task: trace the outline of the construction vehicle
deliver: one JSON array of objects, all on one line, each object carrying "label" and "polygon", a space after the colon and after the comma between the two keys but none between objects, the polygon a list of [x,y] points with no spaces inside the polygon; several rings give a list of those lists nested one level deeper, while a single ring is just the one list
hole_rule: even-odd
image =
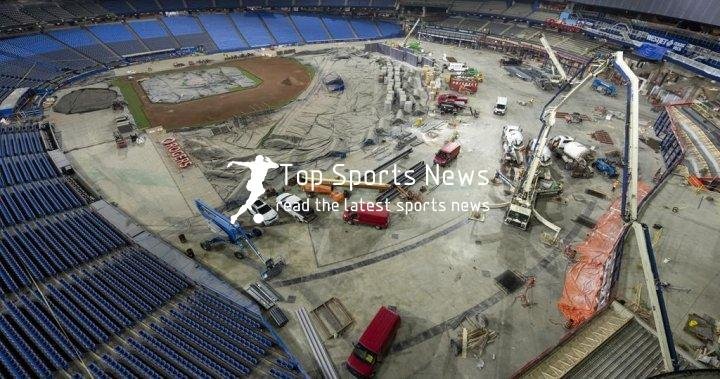
[{"label": "construction vehicle", "polygon": [[639,191],[639,96],[639,79],[624,60],[623,51],[617,51],[609,56],[596,58],[578,72],[584,72],[593,65],[589,73],[569,89],[563,96],[559,90],[543,108],[540,117],[542,124],[538,139],[538,146],[529,166],[523,173],[518,185],[513,187],[514,192],[505,216],[505,223],[521,228],[526,229],[532,216],[555,232],[555,242],[561,229],[540,215],[535,208],[535,203],[538,192],[540,157],[538,151],[547,144],[549,134],[555,123],[555,114],[560,107],[581,88],[591,80],[596,78],[609,67],[613,67],[620,73],[628,87],[627,112],[625,131],[625,148],[628,162],[623,171],[620,210],[623,220],[633,230],[641,259],[648,295],[649,307],[652,311],[655,327],[665,371],[670,372],[679,370],[679,361],[663,296],[663,288],[659,285],[660,280],[648,226],[638,221]]},{"label": "construction vehicle", "polygon": [[503,162],[515,165],[519,165],[523,164],[523,160],[522,147],[524,139],[521,128],[519,126],[511,125],[506,125],[503,127],[502,138]]},{"label": "construction vehicle", "polygon": [[[540,159],[540,165],[545,167],[552,164],[552,152],[547,145],[543,147],[543,151],[538,152]],[[528,149],[531,153],[531,157],[536,154],[535,150],[537,147],[537,138],[532,139],[528,145]]]},{"label": "construction vehicle", "polygon": [[450,57],[443,53],[442,64],[442,69],[451,71],[459,74],[464,72],[468,70],[467,64],[457,61],[454,57]]},{"label": "construction vehicle", "polygon": [[467,97],[462,96],[452,93],[445,93],[438,95],[436,102],[437,103],[437,107],[441,114],[458,114],[463,110],[467,108],[474,117],[478,117],[477,113],[472,108],[467,106],[468,101]]},{"label": "construction vehicle", "polygon": [[616,97],[617,93],[617,90],[615,85],[598,78],[596,78],[593,82],[591,87],[596,91],[606,96]]},{"label": "construction vehicle", "polygon": [[[254,228],[247,230],[238,223],[234,224],[231,222],[229,217],[200,200],[196,198],[195,203],[197,208],[200,213],[208,222],[211,229],[219,233],[223,232],[225,236],[220,236],[201,242],[201,247],[205,250],[211,250],[219,244],[230,243],[244,249],[243,245],[250,249],[265,265],[265,270],[261,272],[261,279],[266,280],[272,278],[280,274],[286,264],[281,260],[275,261],[271,258],[265,259],[251,239],[261,237],[262,231],[258,228]],[[234,253],[236,258],[241,259],[245,257],[242,250]]]},{"label": "construction vehicle", "polygon": [[598,171],[604,175],[609,178],[616,178],[618,175],[617,171],[615,167],[611,162],[604,158],[598,158],[592,162],[592,166]]},{"label": "construction vehicle", "polygon": [[590,168],[590,162],[592,162],[594,158],[594,151],[579,142],[573,141],[564,144],[562,148],[558,148],[554,153],[563,160],[565,169],[572,171],[571,177],[582,178],[588,178],[593,176],[593,172]]},{"label": "construction vehicle", "polygon": [[453,93],[442,93],[437,96],[437,104],[452,103],[464,106],[468,103],[469,99],[467,97],[458,95]]}]

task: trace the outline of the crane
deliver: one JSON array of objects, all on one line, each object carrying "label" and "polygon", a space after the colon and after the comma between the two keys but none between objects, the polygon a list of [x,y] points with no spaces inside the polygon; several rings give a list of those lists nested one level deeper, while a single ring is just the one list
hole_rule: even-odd
[{"label": "crane", "polygon": [[[201,200],[196,199],[195,202],[197,208],[201,215],[211,224],[211,228],[217,227],[225,233],[225,237],[219,236],[204,242],[200,245],[205,249],[208,250],[215,244],[222,242],[228,242],[234,245],[241,246],[244,244],[265,264],[265,269],[261,274],[262,279],[267,280],[280,274],[286,264],[281,260],[275,262],[272,258],[266,259],[251,240],[259,236],[263,233],[257,228],[253,228],[249,232],[239,225],[231,222],[229,217],[218,211]],[[242,253],[237,252],[234,256],[242,258]]]},{"label": "crane", "polygon": [[620,73],[628,84],[627,114],[625,129],[625,157],[627,161],[623,171],[621,211],[624,220],[634,231],[642,264],[645,279],[656,328],[656,332],[665,369],[669,372],[678,370],[679,364],[664,300],[663,293],[648,227],[638,220],[638,175],[639,107],[639,80],[624,60],[623,51],[619,51],[606,58],[601,59],[593,70],[575,85],[556,104],[552,104],[559,95],[572,81],[566,83],[545,106],[540,117],[542,124],[537,146],[533,154],[531,162],[517,186],[505,217],[506,223],[525,229],[532,214],[541,222],[556,230],[556,236],[560,229],[548,222],[534,208],[537,191],[538,170],[541,160],[541,152],[546,145],[548,135],[555,123],[555,114],[558,108],[581,87],[611,66]]}]

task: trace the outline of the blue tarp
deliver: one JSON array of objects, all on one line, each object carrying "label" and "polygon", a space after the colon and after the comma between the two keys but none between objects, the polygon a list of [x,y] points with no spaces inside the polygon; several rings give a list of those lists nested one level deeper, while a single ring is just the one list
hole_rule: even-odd
[{"label": "blue tarp", "polygon": [[658,61],[662,59],[665,55],[667,51],[667,48],[658,45],[647,43],[643,43],[641,46],[635,49],[635,54],[643,58],[651,60]]}]

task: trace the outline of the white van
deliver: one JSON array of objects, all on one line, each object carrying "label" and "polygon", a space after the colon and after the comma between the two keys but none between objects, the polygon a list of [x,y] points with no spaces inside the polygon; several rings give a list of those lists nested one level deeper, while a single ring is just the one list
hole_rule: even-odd
[{"label": "white van", "polygon": [[496,105],[493,111],[494,114],[502,116],[506,114],[507,106],[507,97],[498,97],[497,100]]},{"label": "white van", "polygon": [[468,67],[465,63],[458,62],[452,63],[452,62],[447,64],[447,69],[450,71],[458,73],[462,73],[466,71],[467,71]]}]

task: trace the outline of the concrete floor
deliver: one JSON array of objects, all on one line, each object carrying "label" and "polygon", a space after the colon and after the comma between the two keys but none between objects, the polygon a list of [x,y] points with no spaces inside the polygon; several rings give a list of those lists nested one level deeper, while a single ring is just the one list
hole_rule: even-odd
[{"label": "concrete floor", "polygon": [[[292,321],[279,332],[312,375],[319,376],[293,312],[300,306],[310,310],[333,296],[341,300],[356,322],[338,338],[326,341],[326,346],[342,377],[349,376],[342,366],[354,343],[381,304],[396,305],[403,319],[393,350],[380,366],[379,377],[507,377],[566,333],[556,303],[561,293],[567,262],[559,246],[580,241],[589,229],[572,220],[580,214],[596,219],[611,202],[584,194],[588,187],[610,194],[611,181],[600,174],[591,179],[573,179],[554,162],[552,171],[563,179],[566,187],[560,199],[541,200],[537,208],[551,221],[562,227],[560,244],[550,248],[539,240],[545,228],[535,222],[526,232],[502,224],[503,210],[490,210],[484,222],[468,220],[469,211],[421,211],[404,214],[394,205],[390,229],[382,230],[343,224],[340,212],[322,212],[311,225],[299,224],[281,212],[281,222],[266,229],[256,244],[266,255],[286,259],[287,268],[272,284],[284,296],[295,300],[280,304]],[[147,142],[119,151],[112,140],[112,111],[105,110],[83,115],[49,115],[62,133],[64,147],[78,172],[109,201],[114,202],[137,221],[181,249],[194,248],[199,261],[237,287],[258,280],[259,261],[253,257],[240,261],[234,258],[232,247],[213,252],[202,252],[198,243],[214,235],[192,205],[192,199],[201,198],[218,207],[223,201],[196,166],[179,172],[159,145],[163,132],[148,133]],[[440,127],[436,138],[426,138],[401,165],[408,167],[421,160],[428,162],[446,139],[457,131],[463,149],[450,171],[487,170],[491,177],[499,165],[501,127],[507,123],[522,126],[527,140],[539,131],[538,113],[551,94],[505,74],[497,62],[501,55],[491,52],[462,49],[423,42],[423,47],[437,56],[446,53],[485,73],[485,81],[469,104],[480,112],[480,118],[461,116],[458,128]],[[679,293],[667,295],[673,325],[680,327],[685,312],[697,311],[718,315],[720,306],[712,296],[714,285],[718,285],[717,262],[708,261],[712,251],[717,252],[718,208],[706,202],[698,209],[696,195],[673,179],[647,208],[645,222],[665,225],[658,256],[672,258],[660,268],[673,285],[696,288],[692,299]],[[456,327],[464,314],[483,312],[499,335],[482,357],[455,358],[450,352],[449,339],[458,337]],[[621,148],[623,121],[615,120],[570,125],[560,122],[552,134],[567,134],[602,151]],[[501,186],[442,185],[423,195],[425,201],[470,201],[499,203],[508,199]],[[534,305],[526,309],[515,296],[501,291],[493,278],[508,269],[537,279],[528,296]],[[624,111],[624,90],[615,98],[605,97],[585,88],[562,109],[589,114],[600,104],[617,111]],[[658,154],[642,143],[640,177],[649,182],[661,163]],[[380,163],[368,156],[370,150],[353,152],[343,162],[350,168],[369,169]],[[638,264],[629,248],[622,267],[628,278],[625,289],[639,280]],[[607,129],[617,145],[601,145],[588,136],[596,129]],[[509,111],[505,118],[491,115],[497,96],[508,96]],[[641,124],[650,125],[655,117],[644,100],[641,105]],[[373,191],[357,190],[351,199],[375,197]],[[671,213],[666,207],[679,202],[686,205],[678,214]],[[535,98],[534,107],[522,107],[515,101]],[[175,236],[185,232],[190,242],[181,245]],[[126,70],[145,71],[147,64]],[[642,134],[650,136],[653,130],[644,127]],[[430,120],[449,121],[437,115]],[[687,238],[703,242],[687,244]],[[477,368],[481,358],[485,368]]]}]

